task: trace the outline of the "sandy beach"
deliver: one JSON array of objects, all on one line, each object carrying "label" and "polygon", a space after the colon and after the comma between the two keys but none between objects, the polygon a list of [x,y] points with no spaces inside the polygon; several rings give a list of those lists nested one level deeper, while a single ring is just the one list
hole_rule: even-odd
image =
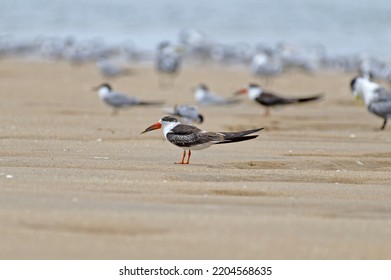
[{"label": "sandy beach", "polygon": [[206,83],[214,91],[226,96],[250,82],[265,83],[244,70],[218,66],[184,66],[173,89],[159,90],[157,76],[152,65],[134,67],[130,76],[107,80],[100,75],[94,64],[76,66],[63,62],[48,62],[5,59],[0,61],[0,259],[391,259],[391,126],[380,132],[381,120],[356,104],[348,89],[352,74],[332,72],[318,73],[312,76],[298,72],[289,72],[273,80],[266,88],[290,97],[325,92],[324,99],[317,102],[275,109],[268,118],[262,116],[264,109],[244,96],[239,104],[216,107],[199,107],[206,120],[199,128],[212,131],[230,131],[264,127],[258,138],[247,142],[214,146],[206,150],[194,151],[190,165],[178,165],[173,162],[180,160],[183,151],[165,141],[161,130],[140,135],[145,128],[165,115],[159,106],[127,109],[115,117],[110,116],[111,109],[101,102],[92,88],[108,80],[116,90],[148,100],[164,100],[168,106],[180,103],[195,104],[192,89],[200,82]]}]

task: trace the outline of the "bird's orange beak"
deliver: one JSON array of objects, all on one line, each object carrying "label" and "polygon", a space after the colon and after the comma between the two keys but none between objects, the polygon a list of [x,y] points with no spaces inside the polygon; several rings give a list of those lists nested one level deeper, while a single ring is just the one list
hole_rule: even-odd
[{"label": "bird's orange beak", "polygon": [[234,93],[234,95],[247,94],[248,92],[249,91],[245,88],[243,88],[239,90]]},{"label": "bird's orange beak", "polygon": [[161,123],[157,122],[158,123],[155,123],[150,126],[144,130],[141,134],[154,130],[159,129],[162,127]]}]

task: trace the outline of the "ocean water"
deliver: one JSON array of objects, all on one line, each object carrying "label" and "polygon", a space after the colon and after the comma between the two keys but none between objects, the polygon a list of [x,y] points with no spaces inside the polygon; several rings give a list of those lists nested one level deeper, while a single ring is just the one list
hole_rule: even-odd
[{"label": "ocean water", "polygon": [[11,35],[16,39],[29,40],[41,36],[52,36],[63,37],[71,35],[78,39],[100,37],[109,43],[113,43],[130,40],[139,48],[154,49],[159,41],[166,40],[176,41],[181,29],[192,28],[202,31],[215,41],[223,44],[242,43],[256,44],[261,43],[272,46],[281,41],[299,45],[323,45],[328,53],[336,55],[348,55],[365,53],[380,59],[391,60],[391,2],[387,0],[374,0],[370,1],[356,0],[280,0],[276,1],[264,0],[200,0],[194,1],[174,0],[23,0],[0,0],[0,35]]}]

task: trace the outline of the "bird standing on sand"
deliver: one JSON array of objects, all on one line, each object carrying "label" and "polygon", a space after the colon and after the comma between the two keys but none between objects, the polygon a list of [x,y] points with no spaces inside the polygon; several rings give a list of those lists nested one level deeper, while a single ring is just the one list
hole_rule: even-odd
[{"label": "bird standing on sand", "polygon": [[[175,162],[179,164],[189,164],[191,154],[191,150],[199,150],[207,148],[214,144],[220,144],[238,142],[244,141],[256,138],[259,135],[248,135],[257,132],[264,128],[261,128],[237,132],[210,132],[204,131],[194,126],[181,124],[175,117],[167,116],[162,118],[159,122],[153,124],[144,130],[142,133],[148,132],[157,129],[163,128],[163,134],[168,141],[184,150],[181,162]],[[188,156],[187,160],[185,163],[186,151]]]},{"label": "bird standing on sand", "polygon": [[194,122],[198,123],[202,123],[204,121],[204,117],[199,112],[197,107],[192,105],[180,104],[179,105],[175,105],[174,108],[170,109],[166,108],[167,109],[163,109],[164,112],[169,114],[180,118],[186,123]]},{"label": "bird standing on sand", "polygon": [[175,77],[179,70],[181,65],[182,57],[180,53],[180,48],[171,44],[167,41],[163,41],[158,45],[156,57],[156,69],[160,75],[159,84],[160,88],[167,88],[173,86]]},{"label": "bird standing on sand", "polygon": [[106,59],[102,59],[96,63],[98,69],[103,76],[108,78],[112,78],[121,76],[130,75],[131,73],[130,69],[124,68],[117,64],[116,64],[112,61]]},{"label": "bird standing on sand", "polygon": [[201,84],[196,87],[194,94],[194,98],[200,105],[207,106],[220,105],[224,105],[231,104],[239,102],[239,100],[238,99],[228,98],[218,95],[208,90],[210,89],[205,85]]},{"label": "bird standing on sand", "polygon": [[384,130],[386,126],[388,118],[391,118],[391,90],[386,89],[378,84],[370,80],[368,76],[364,77],[356,77],[351,81],[350,86],[352,93],[357,100],[362,99],[367,107],[368,111],[384,119],[382,127],[381,125],[381,130]]},{"label": "bird standing on sand", "polygon": [[248,94],[249,100],[253,100],[266,107],[265,116],[270,116],[269,106],[270,107],[281,105],[285,105],[297,103],[307,102],[317,100],[324,96],[322,94],[318,94],[313,96],[296,98],[292,97],[283,97],[276,94],[264,91],[259,85],[253,84],[249,84],[246,88],[242,88],[234,94]]},{"label": "bird standing on sand", "polygon": [[97,90],[99,95],[100,99],[108,105],[112,107],[112,115],[118,115],[118,109],[138,105],[159,105],[163,103],[159,101],[143,101],[136,97],[128,96],[122,93],[114,92],[109,84],[105,83],[99,86],[94,88],[94,90]]},{"label": "bird standing on sand", "polygon": [[270,57],[263,53],[259,53],[254,56],[251,62],[250,67],[251,72],[256,76],[263,78],[266,78],[266,84],[269,84],[270,79],[273,77],[281,75],[283,73],[284,69],[283,63],[281,61],[277,56],[275,57]]}]

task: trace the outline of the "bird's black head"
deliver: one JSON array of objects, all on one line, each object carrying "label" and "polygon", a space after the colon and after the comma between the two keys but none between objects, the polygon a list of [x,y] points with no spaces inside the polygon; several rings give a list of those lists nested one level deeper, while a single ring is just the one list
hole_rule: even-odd
[{"label": "bird's black head", "polygon": [[251,83],[247,86],[250,88],[254,88],[261,87],[259,85],[254,83]]},{"label": "bird's black head", "polygon": [[161,121],[164,122],[178,122],[178,120],[174,117],[170,116],[166,116],[162,118]]},{"label": "bird's black head", "polygon": [[110,91],[112,90],[111,86],[107,83],[102,83],[102,84],[98,86],[93,88],[93,90],[98,90],[102,88],[106,88]]},{"label": "bird's black head", "polygon": [[199,88],[206,91],[208,90],[208,88],[204,83],[203,85],[202,83],[198,85],[198,89]]},{"label": "bird's black head", "polygon": [[356,77],[352,79],[350,83],[350,87],[352,93],[353,92],[355,91],[357,86],[356,83],[359,77]]}]

